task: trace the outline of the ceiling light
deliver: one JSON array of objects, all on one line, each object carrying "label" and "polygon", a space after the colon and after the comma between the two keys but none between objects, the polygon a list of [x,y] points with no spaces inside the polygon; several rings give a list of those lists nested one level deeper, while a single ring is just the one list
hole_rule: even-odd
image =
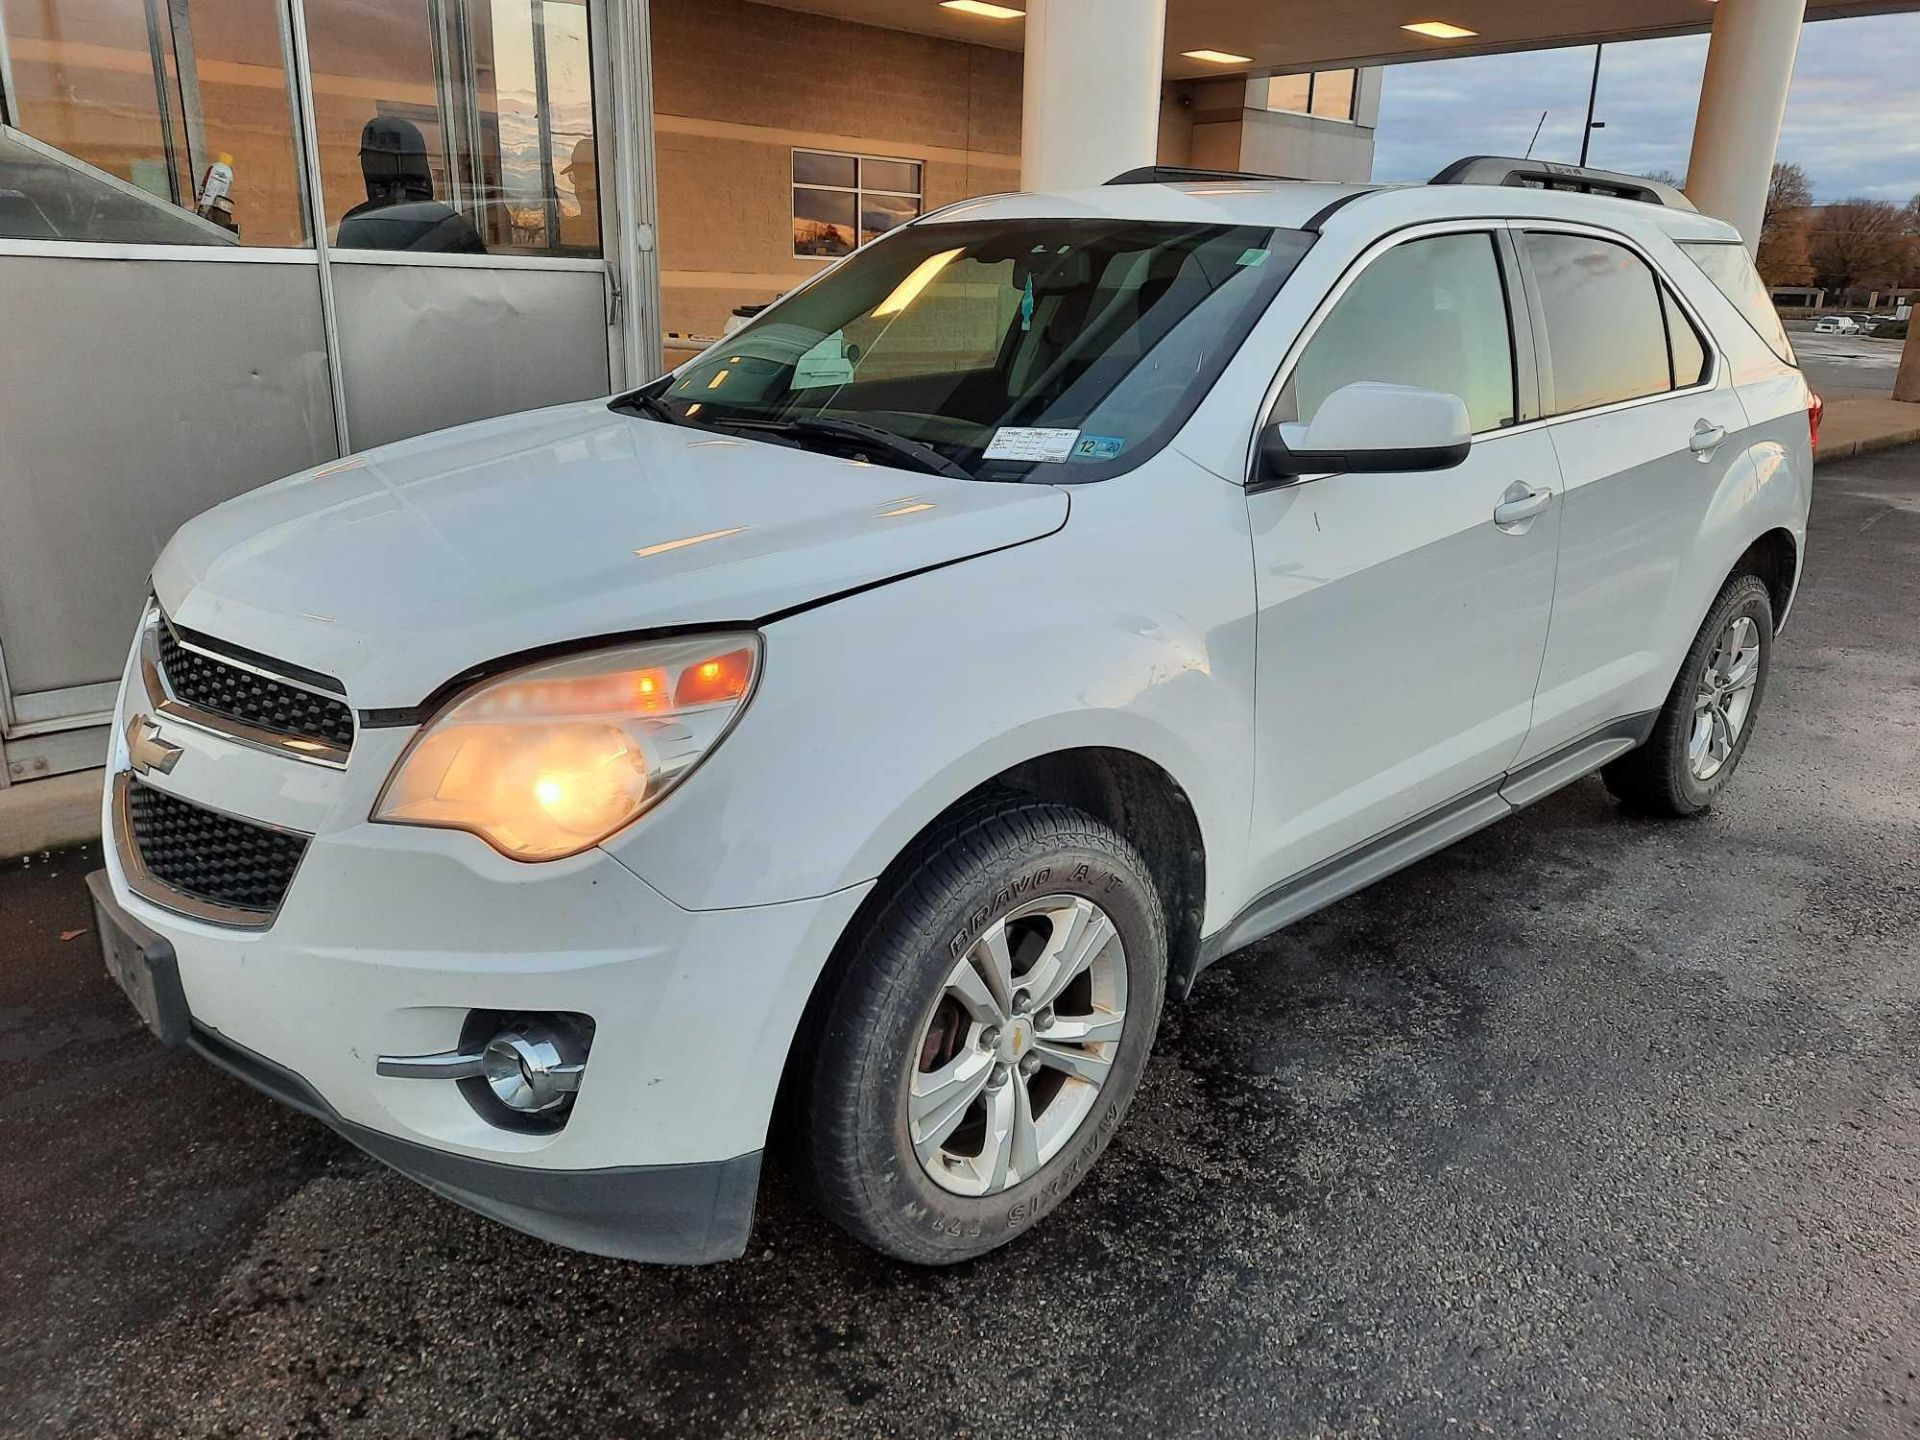
[{"label": "ceiling light", "polygon": [[1476,36],[1479,32],[1443,21],[1430,20],[1403,25],[1401,29],[1436,39],[1457,39]]},{"label": "ceiling light", "polygon": [[1187,58],[1214,64],[1244,64],[1251,63],[1252,57],[1211,49],[1197,49],[1181,53]]},{"label": "ceiling light", "polygon": [[1025,14],[1024,10],[1003,5],[988,3],[984,0],[940,0],[941,7],[986,18],[1002,20],[1020,18]]}]

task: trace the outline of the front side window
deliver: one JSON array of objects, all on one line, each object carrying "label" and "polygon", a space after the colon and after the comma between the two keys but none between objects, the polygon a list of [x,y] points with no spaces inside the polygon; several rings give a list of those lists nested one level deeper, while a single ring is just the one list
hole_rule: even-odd
[{"label": "front side window", "polygon": [[1790,341],[1765,285],[1742,243],[1680,242],[1680,248],[1736,308],[1776,354],[1789,364],[1798,364]]},{"label": "front side window", "polygon": [[0,57],[11,63],[5,129],[0,129],[0,235],[9,238],[211,246],[295,247],[307,244],[306,207],[276,0],[89,0],[81,5],[30,0],[0,0]]},{"label": "front side window", "polygon": [[1480,232],[1434,236],[1400,244],[1371,262],[1335,304],[1301,354],[1270,419],[1309,422],[1327,397],[1342,386],[1363,381],[1385,382],[1459,394],[1466,403],[1475,433],[1512,425],[1516,415],[1515,367],[1507,303],[1492,235]]},{"label": "front side window", "polygon": [[1092,479],[1130,467],[1165,443],[1190,414],[1311,243],[1309,234],[1260,226],[1105,219],[1033,219],[915,226],[854,256],[683,369],[665,391],[642,402],[658,418],[662,403],[671,418],[809,446],[836,444],[817,422],[852,422],[926,447],[946,466],[989,478],[1017,478],[1038,465],[1040,478]]},{"label": "front side window", "polygon": [[1545,321],[1553,391],[1551,412],[1561,414],[1666,392],[1673,388],[1673,367],[1669,352],[1661,286],[1650,267],[1626,246],[1582,235],[1533,231],[1524,236]]},{"label": "front side window", "polygon": [[915,161],[796,149],[792,153],[793,203],[793,253],[798,258],[832,258],[850,253],[854,248],[921,214],[923,199],[922,165]]}]

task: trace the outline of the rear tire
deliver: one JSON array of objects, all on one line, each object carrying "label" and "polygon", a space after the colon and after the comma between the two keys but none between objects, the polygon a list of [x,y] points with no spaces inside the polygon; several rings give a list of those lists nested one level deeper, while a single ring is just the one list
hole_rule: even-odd
[{"label": "rear tire", "polygon": [[1768,587],[1751,573],[1729,578],[1698,632],[1646,743],[1607,765],[1601,773],[1609,790],[1627,806],[1653,816],[1684,817],[1704,812],[1732,777],[1750,741],[1770,670],[1774,623]]},{"label": "rear tire", "polygon": [[1167,932],[1160,900],[1140,856],[1116,832],[1083,811],[1007,793],[958,812],[923,840],[899,871],[905,877],[851,942],[847,968],[818,1033],[804,1121],[808,1171],[820,1209],[864,1244],[902,1261],[940,1266],[974,1258],[1010,1240],[1060,1203],[1102,1153],[1138,1084],[1157,1026],[1165,985]]}]

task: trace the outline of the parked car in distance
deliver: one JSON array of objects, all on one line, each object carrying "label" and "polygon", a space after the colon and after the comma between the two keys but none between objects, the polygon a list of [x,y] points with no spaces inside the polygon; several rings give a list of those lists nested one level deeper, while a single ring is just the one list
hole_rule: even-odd
[{"label": "parked car in distance", "polygon": [[863,247],[670,375],[622,396],[481,422],[326,464],[224,504],[183,526],[159,557],[120,691],[105,803],[106,868],[91,878],[107,962],[148,1024],[480,1213],[568,1246],[653,1262],[722,1260],[747,1246],[765,1151],[785,1153],[826,1215],[887,1256],[934,1265],[980,1256],[1063,1203],[1112,1139],[1147,1064],[1162,1010],[1219,959],[1593,771],[1633,810],[1682,817],[1710,807],[1742,763],[1801,571],[1819,410],[1737,232],[1643,181],[1540,166],[1478,159],[1423,187],[1348,187],[1147,171],[1083,192],[995,196],[948,206]]},{"label": "parked car in distance", "polygon": [[1850,316],[1838,315],[1821,316],[1815,322],[1814,327],[1815,333],[1830,334],[1853,334],[1859,329],[1858,323]]}]

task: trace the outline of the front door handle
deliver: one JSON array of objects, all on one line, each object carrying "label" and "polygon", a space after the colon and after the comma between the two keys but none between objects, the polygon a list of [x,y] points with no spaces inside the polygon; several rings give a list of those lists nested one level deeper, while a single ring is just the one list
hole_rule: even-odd
[{"label": "front door handle", "polygon": [[1727,433],[1725,428],[1703,418],[1697,421],[1689,441],[1689,449],[1702,464],[1709,462],[1715,452],[1724,441]]},{"label": "front door handle", "polygon": [[1534,488],[1517,482],[1510,486],[1493,510],[1493,520],[1496,526],[1516,533],[1527,521],[1548,507],[1553,497],[1553,490],[1544,487]]}]

